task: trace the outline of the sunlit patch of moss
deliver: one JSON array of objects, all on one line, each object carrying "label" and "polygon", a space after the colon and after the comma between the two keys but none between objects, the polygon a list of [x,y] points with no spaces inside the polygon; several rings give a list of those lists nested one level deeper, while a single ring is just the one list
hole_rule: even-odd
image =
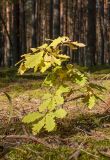
[{"label": "sunlit patch of moss", "polygon": [[10,89],[9,93],[12,98],[13,98],[19,95],[25,91],[23,90],[25,90],[23,86],[17,85],[12,85],[14,86]]},{"label": "sunlit patch of moss", "polygon": [[33,90],[29,90],[24,93],[28,95],[30,99],[33,98],[41,98],[44,93],[44,91],[40,89],[37,89]]},{"label": "sunlit patch of moss", "polygon": [[110,90],[110,80],[105,80],[104,79],[103,84],[107,90]]},{"label": "sunlit patch of moss", "polygon": [[40,160],[68,160],[68,158],[71,154],[72,153],[72,149],[68,149],[67,147],[60,147],[57,149],[48,149],[45,147],[41,145],[27,144],[28,145],[24,145],[18,148],[16,148],[10,151],[8,155],[7,156],[9,160],[26,160],[28,159],[37,160],[35,159]]},{"label": "sunlit patch of moss", "polygon": [[6,84],[0,81],[0,88],[6,87]]},{"label": "sunlit patch of moss", "polygon": [[[38,89],[39,87],[40,88],[41,82],[42,81],[38,81],[32,80],[34,81],[30,80],[32,81],[25,80],[21,80],[15,83],[7,83],[3,82],[5,83],[0,83],[1,87],[1,91],[6,92],[13,98],[25,93],[26,92],[30,93],[31,95],[31,92],[34,92],[35,94],[34,90]],[[40,93],[40,89],[39,90],[39,94]]]},{"label": "sunlit patch of moss", "polygon": [[79,133],[77,134],[73,137],[74,141],[78,142],[79,144],[79,145],[84,142],[84,145],[81,150],[81,154],[78,158],[78,160],[83,160],[81,159],[86,160],[97,160],[95,159],[101,160],[99,159],[104,160],[109,160],[109,157],[106,157],[100,154],[99,151],[100,150],[107,148],[109,149],[110,147],[110,141],[105,139],[106,140],[98,140],[96,137],[95,139],[89,136],[83,134],[79,134]]}]

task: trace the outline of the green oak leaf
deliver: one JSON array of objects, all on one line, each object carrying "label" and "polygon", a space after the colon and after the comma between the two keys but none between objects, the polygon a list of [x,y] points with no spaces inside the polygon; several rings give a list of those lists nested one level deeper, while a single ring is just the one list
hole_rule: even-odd
[{"label": "green oak leaf", "polygon": [[39,133],[42,128],[44,127],[45,123],[45,118],[43,118],[43,119],[38,122],[39,123],[34,124],[32,128],[33,134],[35,134]]},{"label": "green oak leaf", "polygon": [[52,113],[50,113],[46,115],[45,129],[49,132],[53,131],[56,125],[55,123],[54,114]]},{"label": "green oak leaf", "polygon": [[42,61],[43,57],[43,52],[39,52],[39,53],[32,55],[28,55],[30,56],[26,57],[25,63],[25,67],[29,69],[32,68],[36,69],[35,70],[36,72],[39,66]]},{"label": "green oak leaf", "polygon": [[61,85],[56,92],[56,95],[60,95],[64,93],[68,93],[70,90],[70,88],[64,85]]},{"label": "green oak leaf", "polygon": [[55,111],[54,115],[55,113],[55,117],[60,118],[64,118],[67,114],[67,113],[64,109],[60,108],[62,109],[57,109],[59,110]]},{"label": "green oak leaf", "polygon": [[88,104],[88,108],[91,109],[93,108],[96,102],[96,99],[94,95],[92,95],[89,97]]},{"label": "green oak leaf", "polygon": [[24,117],[22,121],[22,122],[27,123],[31,123],[35,121],[36,120],[40,119],[40,118],[44,115],[38,112],[33,112],[31,113],[30,113],[25,116]]}]

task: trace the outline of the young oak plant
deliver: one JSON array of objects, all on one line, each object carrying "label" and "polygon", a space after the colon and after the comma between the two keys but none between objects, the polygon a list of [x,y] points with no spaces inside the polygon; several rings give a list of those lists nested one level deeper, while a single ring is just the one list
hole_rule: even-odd
[{"label": "young oak plant", "polygon": [[[21,75],[23,74],[30,69],[33,69],[35,73],[37,71],[43,74],[46,72],[46,77],[44,80],[42,85],[44,85],[48,88],[48,92],[44,94],[42,98],[42,102],[39,107],[38,111],[30,113],[24,116],[23,120],[21,120],[25,123],[31,123],[32,127],[32,130],[33,134],[37,134],[43,129],[44,129],[49,132],[53,131],[56,127],[56,119],[60,119],[64,118],[67,114],[67,111],[63,108],[63,104],[64,104],[67,97],[74,93],[78,94],[81,93],[81,96],[78,96],[81,101],[91,109],[95,104],[97,99],[101,99],[95,94],[96,92],[94,91],[102,91],[104,88],[96,84],[90,83],[88,78],[85,73],[80,72],[73,64],[69,64],[68,62],[70,58],[70,57],[63,53],[63,49],[65,46],[68,47],[73,50],[78,48],[79,47],[85,47],[84,43],[72,42],[68,37],[62,36],[64,37],[59,37],[51,42],[50,44],[46,43],[36,48],[30,48],[31,52],[26,54],[22,55],[22,60],[17,63],[21,63],[18,71]],[[74,91],[75,86],[79,87],[75,90]]]}]

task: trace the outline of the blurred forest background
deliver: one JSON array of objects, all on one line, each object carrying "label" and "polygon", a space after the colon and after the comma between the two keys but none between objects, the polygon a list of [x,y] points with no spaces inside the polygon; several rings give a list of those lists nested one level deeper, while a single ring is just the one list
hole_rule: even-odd
[{"label": "blurred forest background", "polygon": [[49,39],[53,39],[59,36],[68,36],[72,40],[81,42],[86,44],[85,49],[80,49],[74,52],[67,49],[67,54],[71,56],[72,62],[79,64],[83,66],[92,66],[102,64],[110,64],[110,0],[0,0],[0,66],[12,66],[20,59],[20,55],[28,51],[30,47],[36,47],[44,43],[46,38]]}]

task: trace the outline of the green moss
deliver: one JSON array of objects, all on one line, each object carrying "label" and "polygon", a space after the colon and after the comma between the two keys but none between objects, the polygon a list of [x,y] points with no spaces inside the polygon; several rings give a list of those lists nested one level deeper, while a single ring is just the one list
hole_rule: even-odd
[{"label": "green moss", "polygon": [[[63,146],[56,149],[48,149],[45,147],[41,145],[30,144],[24,145],[23,145],[18,148],[13,149],[7,154],[8,160],[26,160],[30,159],[35,160],[67,160],[69,159],[76,149],[77,148],[68,148],[67,146]],[[78,160],[97,160],[95,159],[102,160],[109,160],[109,158],[102,155],[97,151],[104,148],[110,147],[110,142],[106,140],[100,141],[94,140],[90,138],[91,139],[87,139],[86,146],[83,150],[82,148],[81,154],[78,158]]]},{"label": "green moss", "polygon": [[41,145],[28,144],[28,145],[21,146],[20,148],[16,148],[10,151],[10,153],[8,155],[8,159],[10,160],[14,159],[12,160],[29,160],[27,159],[36,160],[68,160],[68,158],[71,154],[71,149],[65,148],[66,147],[61,147],[57,149],[48,149],[45,147]]}]

